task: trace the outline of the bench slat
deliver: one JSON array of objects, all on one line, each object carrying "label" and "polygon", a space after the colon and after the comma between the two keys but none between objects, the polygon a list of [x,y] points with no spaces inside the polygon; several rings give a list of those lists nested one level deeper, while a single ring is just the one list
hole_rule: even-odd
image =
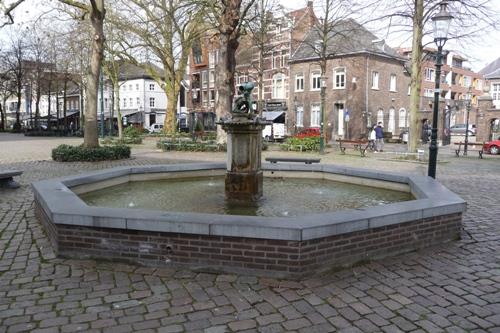
[{"label": "bench slat", "polygon": [[278,157],[267,157],[265,160],[272,163],[283,162],[295,162],[309,164],[315,163],[319,163],[321,159],[317,158],[300,158],[282,157],[284,158]]}]

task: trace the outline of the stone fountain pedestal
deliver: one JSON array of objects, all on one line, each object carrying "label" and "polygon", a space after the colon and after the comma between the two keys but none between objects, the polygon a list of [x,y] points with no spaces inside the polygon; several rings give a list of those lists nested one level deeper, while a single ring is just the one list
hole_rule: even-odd
[{"label": "stone fountain pedestal", "polygon": [[227,133],[227,170],[225,178],[225,191],[226,199],[230,201],[242,201],[251,202],[259,200],[262,196],[263,190],[263,174],[261,168],[261,159],[262,131],[266,125],[272,123],[256,116],[250,118],[246,115],[237,115],[233,114],[232,118],[227,120],[221,120],[219,123]]}]

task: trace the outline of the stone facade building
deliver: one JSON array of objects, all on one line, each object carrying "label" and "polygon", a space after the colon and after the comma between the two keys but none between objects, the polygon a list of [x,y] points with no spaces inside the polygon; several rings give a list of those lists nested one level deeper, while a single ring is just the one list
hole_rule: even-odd
[{"label": "stone facade building", "polygon": [[[259,93],[258,84],[258,72],[263,71],[263,111],[274,109],[286,110],[289,97],[289,57],[309,30],[316,18],[313,9],[313,2],[309,1],[306,7],[288,13],[280,17],[274,18],[269,29],[269,44],[265,46],[265,53],[263,57],[263,62],[259,64],[259,49],[254,44],[249,36],[242,36],[239,48],[236,54],[236,63],[235,84],[239,85],[246,82],[255,82],[254,100],[258,100]],[[215,102],[217,97],[216,84],[216,67],[219,55],[217,39],[215,33],[208,32],[201,38],[195,44],[191,51],[188,73],[190,84],[190,88],[186,111],[190,113],[192,119],[202,120],[206,129],[213,129],[215,118]]]},{"label": "stone facade building", "polygon": [[[470,99],[469,124],[476,124],[478,101],[478,97],[482,95],[483,81],[481,74],[473,71],[467,65],[467,59],[453,52],[445,52],[441,72],[440,90],[441,88],[438,125],[438,137],[445,144],[450,143],[449,128],[456,124],[467,124],[467,106]],[[435,78],[435,66],[437,59],[437,49],[425,48],[421,70],[421,88],[419,117],[422,123],[427,120],[432,121],[432,116],[434,96]],[[411,49],[399,49],[398,52],[409,59],[411,58]]]},{"label": "stone facade building", "polygon": [[485,90],[487,93],[483,96],[479,98],[479,107],[477,121],[477,130],[478,134],[477,137],[478,141],[488,141],[500,138],[500,58],[498,58],[480,71],[479,73],[483,75],[485,80]]},{"label": "stone facade building", "polygon": [[[330,35],[328,49],[332,51],[327,61],[326,78],[326,102],[325,108],[327,123],[325,129],[328,137],[355,139],[366,137],[369,129],[378,122],[382,122],[386,132],[391,132],[394,137],[408,127],[408,111],[409,99],[408,90],[410,79],[404,66],[406,60],[365,28],[352,20],[345,20],[339,28],[343,31],[336,36]],[[311,127],[316,128],[320,127],[320,100],[321,74],[318,55],[314,48],[315,42],[320,39],[319,33],[312,30],[290,59],[290,75],[292,79],[289,100],[291,107],[288,112],[289,128],[292,132]]]}]

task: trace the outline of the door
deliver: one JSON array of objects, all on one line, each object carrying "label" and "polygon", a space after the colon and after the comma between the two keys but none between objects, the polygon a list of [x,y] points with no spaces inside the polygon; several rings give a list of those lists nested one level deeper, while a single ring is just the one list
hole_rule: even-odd
[{"label": "door", "polygon": [[388,131],[392,133],[393,136],[395,132],[395,112],[394,108],[390,108],[389,111],[389,112]]},{"label": "door", "polygon": [[337,132],[338,136],[342,136],[343,137],[345,133],[344,130],[344,108],[343,104],[339,103],[334,105],[338,114],[338,123]]},{"label": "door", "polygon": [[149,124],[151,127],[151,125],[156,123],[156,114],[150,114],[149,117]]}]

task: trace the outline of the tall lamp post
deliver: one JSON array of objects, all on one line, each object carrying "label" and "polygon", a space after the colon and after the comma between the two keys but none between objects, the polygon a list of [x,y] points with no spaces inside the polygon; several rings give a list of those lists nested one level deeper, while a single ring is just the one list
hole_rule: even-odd
[{"label": "tall lamp post", "polygon": [[438,111],[439,109],[440,83],[442,60],[442,53],[443,47],[447,40],[448,32],[452,18],[453,18],[447,10],[447,3],[444,1],[440,3],[440,11],[432,17],[433,25],[434,23],[434,41],[438,47],[436,64],[435,83],[434,100],[433,115],[431,137],[431,141],[429,149],[429,155],[428,176],[435,178],[436,176],[437,152],[438,154],[437,139]]},{"label": "tall lamp post", "polygon": [[325,76],[321,76],[321,87],[320,96],[321,100],[320,111],[320,154],[325,154],[325,144],[326,146],[325,137],[325,122],[326,124],[325,117],[326,113],[325,112],[325,101],[326,93],[327,77]]},{"label": "tall lamp post", "polygon": [[104,128],[104,82],[103,71],[101,67],[100,78],[100,106],[101,110],[100,114],[101,134],[101,138],[104,138],[104,133],[105,135]]},{"label": "tall lamp post", "polygon": [[471,108],[471,86],[469,86],[467,99],[466,104],[466,120],[465,139],[465,143],[463,155],[466,156],[467,156],[467,152],[469,132],[469,116]]}]

